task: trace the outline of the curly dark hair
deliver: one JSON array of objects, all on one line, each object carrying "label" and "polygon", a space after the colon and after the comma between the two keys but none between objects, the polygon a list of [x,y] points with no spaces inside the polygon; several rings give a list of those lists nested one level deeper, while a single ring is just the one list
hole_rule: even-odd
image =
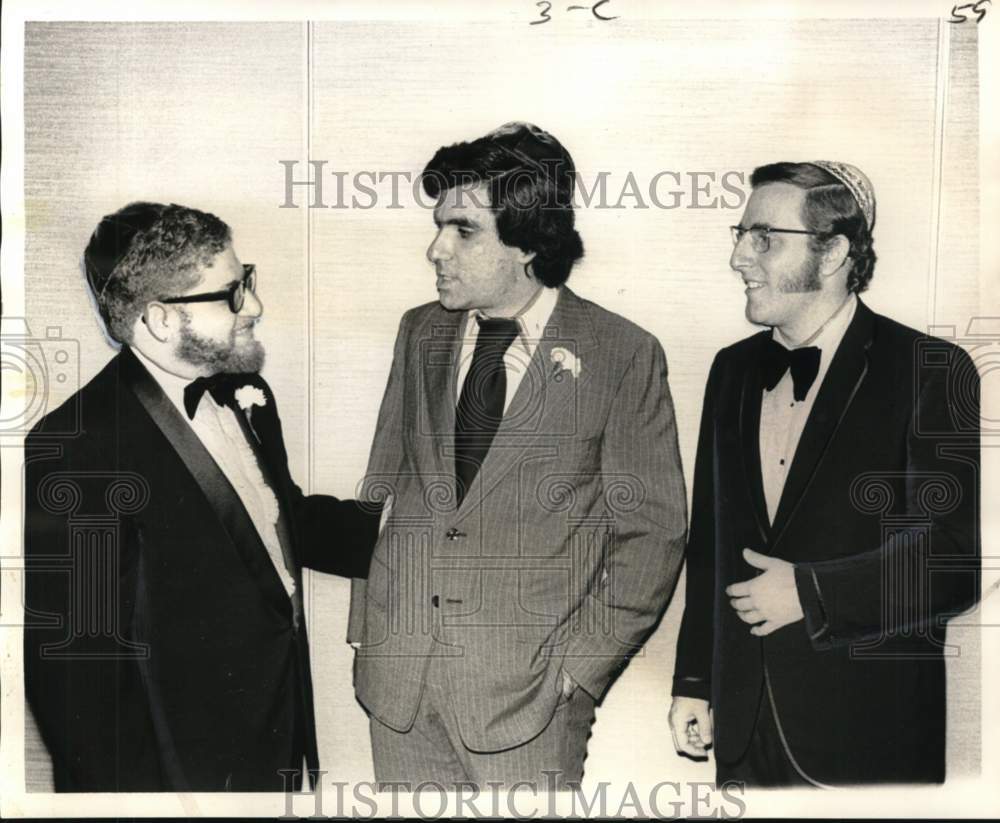
[{"label": "curly dark hair", "polygon": [[231,231],[228,225],[212,214],[174,204],[167,205],[149,202],[134,202],[104,217],[94,231],[84,253],[83,263],[88,283],[109,336],[121,343],[131,342],[133,325],[149,302],[182,293],[199,282],[199,269],[208,264],[231,243]]},{"label": "curly dark hair", "polygon": [[866,218],[857,201],[848,188],[834,176],[824,169],[811,163],[780,162],[758,167],[751,176],[751,186],[755,189],[768,183],[779,182],[788,183],[806,191],[802,220],[807,229],[819,233],[809,241],[813,251],[825,250],[834,236],[843,235],[849,242],[848,256],[853,262],[847,281],[848,292],[861,293],[866,289],[873,276],[876,259],[871,231]]},{"label": "curly dark hair", "polygon": [[440,148],[426,166],[421,176],[422,188],[434,199],[455,186],[487,186],[500,240],[506,245],[536,254],[530,265],[533,275],[546,286],[556,288],[567,280],[573,266],[584,254],[582,239],[574,227],[575,217],[572,202],[576,174],[573,161],[568,151],[549,133],[531,124],[516,122],[507,124],[478,139]]}]

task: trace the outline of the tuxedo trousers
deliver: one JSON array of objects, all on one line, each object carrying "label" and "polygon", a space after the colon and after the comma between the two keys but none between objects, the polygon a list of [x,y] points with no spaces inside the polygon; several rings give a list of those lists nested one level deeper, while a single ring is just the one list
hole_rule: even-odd
[{"label": "tuxedo trousers", "polygon": [[561,698],[549,723],[539,734],[522,744],[502,751],[476,753],[463,744],[442,657],[432,656],[428,664],[416,717],[409,731],[399,732],[370,717],[370,730],[376,782],[405,784],[405,790],[414,790],[424,782],[451,791],[458,784],[488,789],[501,782],[507,791],[519,784],[527,784],[539,792],[568,790],[582,779],[588,741],[595,714],[595,700],[579,686],[568,698]]},{"label": "tuxedo trousers", "polygon": [[774,712],[765,683],[758,706],[755,724],[747,750],[738,762],[729,764],[716,761],[716,783],[720,788],[726,783],[735,782],[750,788],[812,788],[818,785],[807,779],[800,773],[789,754]]}]

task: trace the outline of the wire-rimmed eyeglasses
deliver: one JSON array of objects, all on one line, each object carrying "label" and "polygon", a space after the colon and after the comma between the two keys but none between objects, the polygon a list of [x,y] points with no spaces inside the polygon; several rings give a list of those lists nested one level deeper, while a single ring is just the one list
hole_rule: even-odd
[{"label": "wire-rimmed eyeglasses", "polygon": [[781,233],[807,235],[820,236],[820,232],[806,230],[786,229],[763,226],[744,227],[736,225],[730,227],[733,244],[735,247],[745,234],[749,233],[753,250],[761,254],[768,252],[770,247],[770,234]]}]

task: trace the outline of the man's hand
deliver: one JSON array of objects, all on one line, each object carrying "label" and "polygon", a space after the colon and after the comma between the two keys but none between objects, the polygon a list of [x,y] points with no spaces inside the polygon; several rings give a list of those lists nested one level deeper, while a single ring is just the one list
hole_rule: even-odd
[{"label": "man's hand", "polygon": [[747,563],[755,568],[763,570],[763,574],[751,579],[730,585],[725,592],[731,598],[730,602],[742,621],[752,625],[750,632],[757,636],[765,636],[782,627],[803,619],[803,613],[796,586],[793,564],[777,558],[763,555],[745,547],[743,556]]},{"label": "man's hand", "polygon": [[562,673],[562,696],[564,700],[569,700],[573,693],[577,687],[576,683],[568,673],[563,668]]},{"label": "man's hand", "polygon": [[680,754],[686,754],[695,758],[703,758],[707,756],[707,748],[712,745],[713,733],[713,721],[708,701],[697,698],[678,696],[673,699],[669,714],[669,723],[676,751]]}]

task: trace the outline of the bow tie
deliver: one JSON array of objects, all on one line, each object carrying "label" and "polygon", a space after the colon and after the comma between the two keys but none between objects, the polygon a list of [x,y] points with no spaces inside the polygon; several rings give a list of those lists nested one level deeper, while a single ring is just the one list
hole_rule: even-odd
[{"label": "bow tie", "polygon": [[763,386],[769,391],[773,390],[786,372],[790,370],[793,381],[793,395],[796,402],[804,400],[818,373],[821,353],[820,347],[811,346],[789,350],[772,338],[769,337],[761,354],[760,367]]},{"label": "bow tie", "polygon": [[220,406],[236,407],[235,392],[240,388],[248,385],[259,389],[267,395],[267,384],[258,373],[219,373],[208,377],[199,377],[184,388],[184,406],[190,420],[194,418],[200,401],[206,392],[210,394],[215,402]]}]

